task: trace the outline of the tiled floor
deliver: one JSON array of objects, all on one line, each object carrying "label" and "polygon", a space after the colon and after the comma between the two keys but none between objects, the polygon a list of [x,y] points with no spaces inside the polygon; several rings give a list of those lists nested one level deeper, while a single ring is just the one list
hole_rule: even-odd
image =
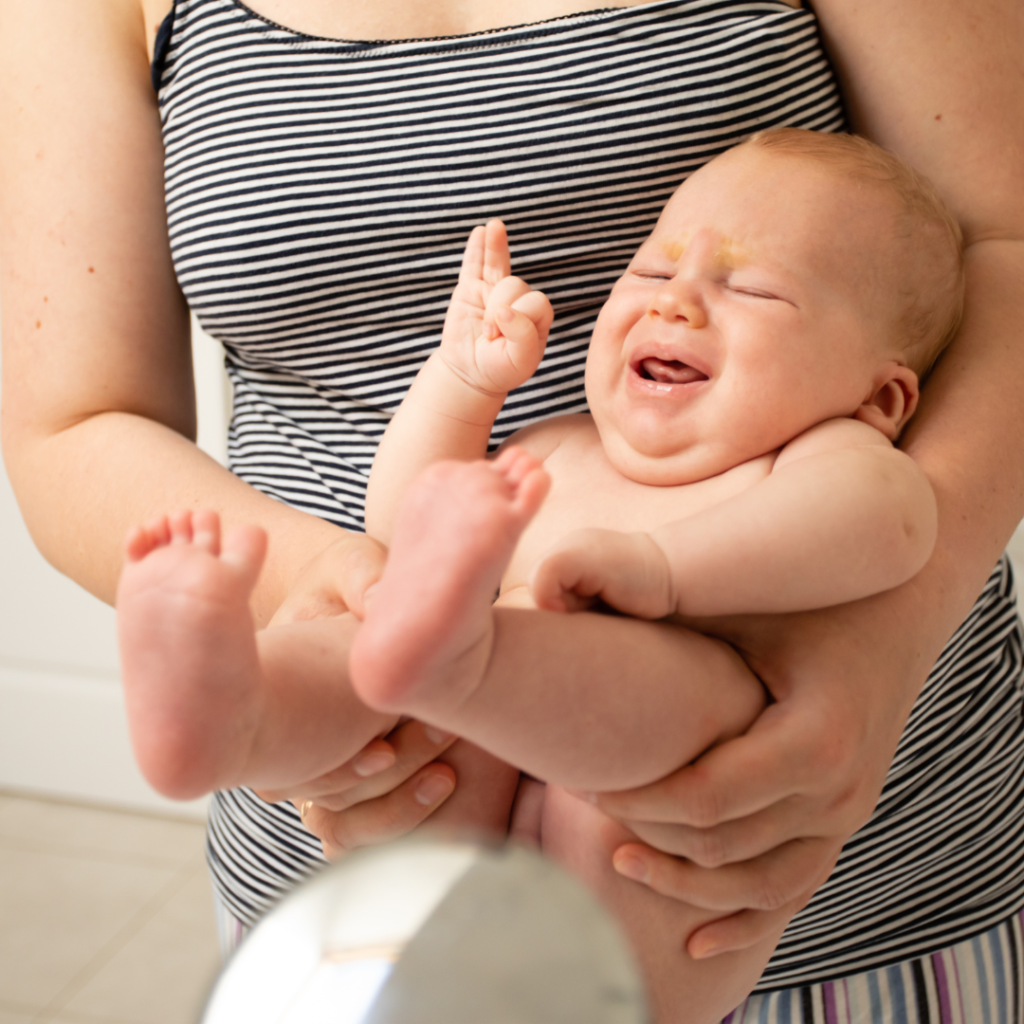
[{"label": "tiled floor", "polygon": [[212,909],[211,892],[203,857],[204,831],[201,825],[30,799],[0,792],[0,1024],[195,1024],[220,964]]}]

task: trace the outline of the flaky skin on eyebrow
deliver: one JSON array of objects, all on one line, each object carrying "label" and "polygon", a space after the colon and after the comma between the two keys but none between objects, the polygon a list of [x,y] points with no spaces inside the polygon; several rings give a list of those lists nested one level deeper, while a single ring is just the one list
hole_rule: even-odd
[{"label": "flaky skin on eyebrow", "polygon": [[[742,251],[738,251],[733,239],[723,239],[717,248],[714,257],[716,267],[723,269],[736,269],[750,260]],[[680,258],[687,248],[688,241],[677,241],[663,241],[661,248],[666,257],[674,262]]]}]

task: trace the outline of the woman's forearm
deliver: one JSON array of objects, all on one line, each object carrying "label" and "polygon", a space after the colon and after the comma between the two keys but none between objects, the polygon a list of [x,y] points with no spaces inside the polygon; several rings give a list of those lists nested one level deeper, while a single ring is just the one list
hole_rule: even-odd
[{"label": "woman's forearm", "polygon": [[143,23],[136,3],[75,4],[43,0],[32,3],[0,2],[0,282],[3,352],[2,426],[5,464],[28,527],[47,559],[105,601],[112,601],[121,565],[121,545],[130,526],[175,509],[206,507],[220,511],[227,527],[240,522],[260,523],[272,534],[269,561],[257,590],[257,614],[263,621],[276,608],[305,563],[343,531],[259,494],[194,447],[195,411],[187,307],[172,266],[163,182],[164,156],[157,99],[150,80]]},{"label": "woman's forearm", "polygon": [[1024,7],[1011,0],[813,0],[828,50],[838,73],[852,128],[891,150],[931,179],[964,229],[968,284],[963,327],[924,388],[921,404],[901,443],[930,478],[939,506],[939,537],[934,558],[906,592],[926,594],[934,629],[948,637],[981,589],[986,575],[1024,512],[1024,326],[1024,136],[1019,129],[1024,112]]},{"label": "woman's forearm", "polygon": [[969,246],[967,254],[968,291],[964,323],[955,343],[944,356],[922,394],[921,406],[901,445],[927,473],[939,503],[939,557],[932,568],[936,584],[957,589],[956,604],[962,608],[975,598],[994,562],[1024,514],[1024,279],[1024,237],[981,240]]},{"label": "woman's forearm", "polygon": [[47,435],[9,437],[5,458],[27,526],[44,556],[57,568],[102,599],[112,604],[120,571],[124,539],[130,527],[172,510],[206,508],[220,511],[226,529],[241,523],[261,524],[271,536],[268,558],[253,599],[258,620],[265,623],[287,594],[303,565],[345,533],[322,520],[291,508],[260,493],[234,476],[173,429],[134,414],[109,412],[85,418],[81,422]]}]

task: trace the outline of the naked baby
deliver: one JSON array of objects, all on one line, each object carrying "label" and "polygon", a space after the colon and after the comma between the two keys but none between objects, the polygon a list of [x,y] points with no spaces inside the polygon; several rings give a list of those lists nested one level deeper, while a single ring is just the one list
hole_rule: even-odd
[{"label": "naked baby", "polygon": [[506,669],[503,604],[565,613],[600,604],[635,617],[689,621],[705,616],[800,610],[847,602],[896,586],[915,574],[930,555],[935,536],[936,504],[926,477],[893,444],[918,402],[918,382],[956,326],[961,285],[958,231],[928,189],[886,154],[862,140],[789,130],[765,134],[709,163],[680,188],[603,307],[587,354],[586,385],[591,414],[551,419],[520,432],[493,462],[481,461],[505,393],[525,381],[539,361],[550,311],[544,298],[510,276],[503,227],[493,223],[472,237],[441,345],[422,370],[382,441],[367,497],[367,528],[391,546],[388,563],[351,654],[351,682],[370,707],[411,715],[454,732],[545,780],[596,791],[636,786],[664,777],[756,714],[763,695],[744,664],[696,636],[674,676],[596,682],[538,672],[512,678]]},{"label": "naked baby", "polygon": [[[366,526],[391,549],[384,575],[368,600],[365,622],[295,623],[255,633],[246,603],[265,550],[262,532],[246,527],[220,541],[216,516],[200,513],[159,521],[131,535],[118,601],[125,683],[136,750],[152,781],[160,784],[164,764],[191,761],[187,783],[162,786],[180,796],[235,784],[283,786],[323,772],[406,714],[458,735],[541,779],[577,789],[611,790],[656,780],[753,722],[766,701],[758,680],[730,648],[685,626],[703,616],[806,609],[847,602],[899,585],[922,568],[935,541],[936,505],[927,479],[893,443],[917,406],[919,381],[957,328],[963,287],[960,232],[929,186],[891,157],[862,140],[785,129],[762,134],[707,164],[679,188],[603,307],[590,344],[585,379],[591,414],[550,419],[522,431],[492,460],[485,459],[491,428],[507,392],[528,379],[541,357],[552,313],[546,299],[510,274],[507,241],[499,222],[474,230],[440,343],[389,427],[371,474]],[[640,643],[635,676],[605,687],[580,676],[559,649],[559,631],[578,621],[615,628],[610,610],[646,619],[679,650],[671,673],[647,672]],[[338,659],[351,641],[348,679]]]}]

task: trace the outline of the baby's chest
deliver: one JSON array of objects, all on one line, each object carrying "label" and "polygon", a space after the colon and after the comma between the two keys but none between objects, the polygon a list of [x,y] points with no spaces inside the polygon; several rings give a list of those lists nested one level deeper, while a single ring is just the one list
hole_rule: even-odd
[{"label": "baby's chest", "polygon": [[505,576],[503,590],[524,585],[532,568],[560,538],[577,529],[594,528],[624,532],[651,531],[667,523],[682,520],[720,504],[763,479],[770,471],[770,459],[759,459],[712,478],[684,485],[660,487],[639,484],[620,475],[600,459],[583,457],[553,460],[546,464],[552,478],[550,491],[541,508],[523,534]]}]

